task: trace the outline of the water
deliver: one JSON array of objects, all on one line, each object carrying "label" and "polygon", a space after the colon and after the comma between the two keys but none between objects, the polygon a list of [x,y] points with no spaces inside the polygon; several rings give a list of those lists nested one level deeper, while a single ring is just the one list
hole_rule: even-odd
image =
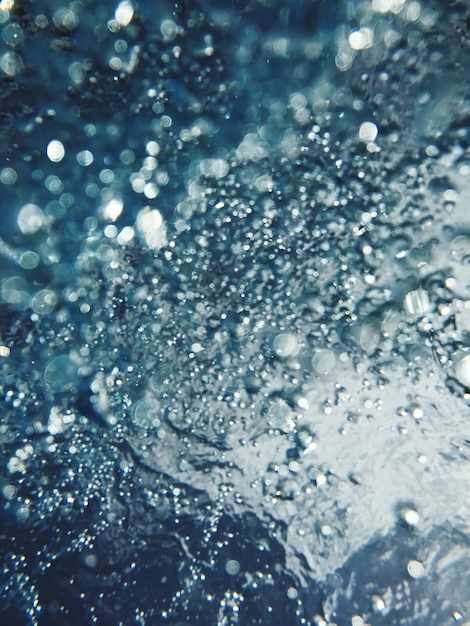
[{"label": "water", "polygon": [[7,624],[338,624],[448,624],[469,622],[468,579],[469,342],[468,223],[468,4],[390,0],[333,3],[272,0],[231,7],[215,3],[149,3],[1,4],[2,117],[0,179],[3,209],[0,230],[1,485],[2,619]]}]

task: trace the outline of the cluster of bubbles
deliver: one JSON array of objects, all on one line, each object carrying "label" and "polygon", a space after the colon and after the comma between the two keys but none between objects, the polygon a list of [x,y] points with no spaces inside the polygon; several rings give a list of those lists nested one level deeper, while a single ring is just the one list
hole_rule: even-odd
[{"label": "cluster of bubbles", "polygon": [[[436,1],[427,6],[411,0],[376,0],[360,4],[253,0],[242,11],[215,3],[163,5],[160,13],[141,2],[82,2],[60,7],[48,2],[21,9],[12,2],[0,1],[2,108],[0,181],[7,215],[0,226],[0,383],[4,416],[0,427],[3,560],[0,572],[6,619],[29,624],[81,623],[178,624],[189,615],[193,624],[368,624],[381,617],[404,624],[433,624],[470,619],[465,576],[469,531],[465,513],[470,504],[465,478],[470,433],[465,418],[470,398],[470,296],[467,271],[470,246],[467,205],[470,173],[466,65],[460,50],[468,47],[462,3],[448,10]],[[451,83],[441,86],[444,71]]]}]

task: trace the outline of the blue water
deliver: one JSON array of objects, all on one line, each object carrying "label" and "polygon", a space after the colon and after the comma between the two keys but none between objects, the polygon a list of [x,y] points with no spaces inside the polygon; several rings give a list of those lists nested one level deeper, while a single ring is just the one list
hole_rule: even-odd
[{"label": "blue water", "polygon": [[0,449],[0,616],[3,624],[290,625],[444,625],[470,621],[468,564],[470,541],[468,521],[470,345],[469,253],[468,4],[403,0],[201,2],[83,2],[0,3],[0,206]]}]

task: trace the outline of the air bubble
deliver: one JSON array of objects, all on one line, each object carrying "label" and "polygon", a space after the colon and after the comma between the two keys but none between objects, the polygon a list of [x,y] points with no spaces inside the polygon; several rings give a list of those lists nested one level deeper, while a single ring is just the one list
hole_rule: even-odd
[{"label": "air bubble", "polygon": [[20,73],[24,66],[22,59],[16,52],[7,52],[0,57],[0,67],[4,73],[8,75],[13,77]]},{"label": "air bubble", "polygon": [[88,150],[83,150],[78,153],[76,159],[77,157],[77,162],[82,166],[86,167],[90,166],[93,162],[94,158],[92,152]]},{"label": "air bubble", "polygon": [[299,352],[300,346],[296,336],[291,333],[281,333],[275,337],[273,343],[273,347],[274,351],[279,358],[285,359],[293,357]]},{"label": "air bubble", "polygon": [[279,430],[282,432],[286,432],[290,430],[291,414],[291,410],[289,406],[283,401],[279,400],[278,402],[274,404],[269,408],[267,417],[268,419],[268,423],[271,427]]},{"label": "air bubble", "polygon": [[69,8],[61,8],[56,11],[53,15],[53,21],[55,26],[59,29],[63,31],[71,31],[75,29],[78,25],[79,21],[77,14]]},{"label": "air bubble", "polygon": [[336,357],[334,352],[330,350],[326,349],[317,352],[313,358],[312,362],[315,370],[319,375],[327,375],[334,369],[336,362]]},{"label": "air bubble", "polygon": [[24,269],[30,270],[34,269],[39,265],[40,259],[39,255],[33,251],[26,251],[21,254],[19,258],[19,262],[20,266]]},{"label": "air bubble", "polygon": [[2,37],[6,44],[12,47],[16,47],[20,45],[24,38],[23,30],[21,28],[16,22],[12,22],[5,27],[2,32]]},{"label": "air bubble", "polygon": [[17,222],[20,229],[23,234],[31,235],[39,231],[46,222],[46,217],[42,209],[36,205],[32,204],[26,204],[20,210],[17,217]]},{"label": "air bubble", "polygon": [[232,576],[236,575],[239,573],[240,569],[240,565],[238,561],[236,560],[228,560],[225,567],[227,573]]},{"label": "air bubble", "polygon": [[412,578],[417,579],[422,578],[424,575],[425,571],[424,567],[422,563],[416,560],[410,560],[407,566],[407,570],[409,574]]},{"label": "air bubble", "polygon": [[53,391],[62,392],[72,389],[79,382],[78,367],[69,355],[59,355],[51,359],[47,364],[44,371],[44,379],[46,383]]},{"label": "air bubble", "polygon": [[362,141],[367,142],[374,142],[377,137],[378,133],[378,129],[375,123],[369,122],[365,122],[360,125],[359,131],[359,137]]},{"label": "air bubble", "polygon": [[150,209],[150,207],[146,207],[139,212],[136,221],[136,229],[142,237],[148,247],[152,249],[159,249],[167,244],[166,229],[161,213],[156,209]]},{"label": "air bubble", "polygon": [[52,140],[48,145],[46,150],[48,158],[53,162],[56,163],[60,162],[64,157],[65,155],[65,149],[62,143],[58,140]]},{"label": "air bubble", "polygon": [[2,283],[1,294],[4,300],[19,309],[24,309],[29,306],[31,297],[29,292],[27,283],[23,278],[14,276],[7,279]]},{"label": "air bubble", "polygon": [[31,301],[31,306],[34,312],[40,315],[45,315],[53,311],[56,306],[57,306],[58,300],[57,294],[53,291],[49,289],[43,289],[34,294]]},{"label": "air bubble", "polygon": [[420,516],[418,512],[414,509],[410,508],[405,508],[400,511],[400,517],[408,526],[413,527],[417,527],[420,522]]},{"label": "air bubble", "polygon": [[15,184],[18,178],[18,176],[16,172],[13,168],[7,167],[3,168],[0,172],[0,180],[3,184],[7,185],[11,185]]},{"label": "air bubble", "polygon": [[161,410],[159,402],[154,397],[148,397],[140,400],[133,405],[132,412],[132,418],[134,423],[141,428],[158,428],[161,424]]},{"label": "air bubble", "polygon": [[116,21],[120,26],[127,27],[133,19],[134,13],[134,9],[132,5],[128,0],[123,0],[125,1],[120,2],[116,9],[115,13],[115,17]]},{"label": "air bubble", "polygon": [[169,19],[164,19],[161,24],[160,29],[165,41],[170,42],[174,40],[178,33],[178,27],[174,21]]},{"label": "air bubble", "polygon": [[351,48],[356,51],[362,50],[371,47],[373,43],[373,31],[368,28],[362,28],[357,31],[353,31],[349,36],[348,41]]}]

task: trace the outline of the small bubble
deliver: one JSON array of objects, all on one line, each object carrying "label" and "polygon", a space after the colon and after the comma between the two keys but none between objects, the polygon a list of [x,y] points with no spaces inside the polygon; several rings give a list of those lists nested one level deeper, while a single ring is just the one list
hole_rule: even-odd
[{"label": "small bubble", "polygon": [[336,357],[334,352],[328,349],[324,349],[317,352],[313,358],[312,363],[315,370],[319,375],[327,375],[334,369],[336,362]]},{"label": "small bubble", "polygon": [[238,561],[236,560],[228,560],[225,567],[227,573],[232,576],[236,575],[239,573],[240,569],[240,565]]},{"label": "small bubble", "polygon": [[53,311],[56,306],[58,302],[58,298],[55,292],[48,289],[44,289],[37,292],[32,298],[31,302],[31,306],[35,313],[42,315],[48,314]]},{"label": "small bubble", "polygon": [[101,182],[107,185],[112,183],[114,180],[115,175],[113,170],[112,170],[108,168],[101,170],[99,174],[99,178]]},{"label": "small bubble", "polygon": [[24,309],[28,307],[30,303],[30,295],[28,291],[28,286],[25,280],[20,277],[14,276],[7,279],[2,283],[1,294],[4,300],[19,309]]},{"label": "small bubble", "polygon": [[70,77],[74,83],[78,84],[82,83],[85,77],[86,72],[85,68],[82,63],[78,62],[79,61],[74,61],[69,65],[68,69],[68,73]]},{"label": "small bubble", "polygon": [[30,516],[30,509],[26,506],[21,506],[17,511],[16,515],[17,519],[20,523],[26,521]]},{"label": "small bubble", "polygon": [[94,554],[88,554],[84,559],[85,565],[91,569],[96,568],[96,567],[98,563],[98,559],[96,555]]},{"label": "small bubble", "polygon": [[354,31],[349,35],[348,42],[352,50],[358,51],[361,50],[366,49],[371,47],[373,43],[373,31],[368,28],[361,28],[360,30]]},{"label": "small bubble", "polygon": [[46,152],[48,157],[51,161],[56,163],[61,161],[65,155],[65,149],[62,143],[58,140],[52,140],[48,144]]},{"label": "small bubble", "polygon": [[113,198],[104,205],[100,207],[99,212],[101,218],[107,221],[115,222],[120,216],[123,210],[124,206],[122,199],[118,198]]},{"label": "small bubble", "polygon": [[173,20],[169,19],[164,19],[161,24],[160,29],[165,41],[169,42],[174,40],[178,33],[178,28],[176,24]]},{"label": "small bubble", "polygon": [[126,226],[119,232],[116,239],[119,245],[125,245],[130,242],[134,238],[135,232],[133,227],[127,226]]},{"label": "small bubble", "polygon": [[48,363],[44,371],[44,378],[46,383],[52,390],[61,392],[69,390],[78,382],[78,369],[77,364],[73,362],[69,356],[64,354],[52,358]]},{"label": "small bubble", "polygon": [[304,410],[308,409],[309,407],[309,403],[308,399],[304,397],[300,397],[297,401],[297,403],[298,407]]},{"label": "small bubble", "polygon": [[33,204],[26,204],[20,210],[17,217],[17,222],[20,229],[23,234],[35,234],[46,222],[46,217],[41,208]]},{"label": "small bubble", "polygon": [[365,122],[360,125],[359,131],[359,137],[362,141],[367,142],[374,142],[377,137],[378,133],[378,129],[375,123],[369,122]]},{"label": "small bubble", "polygon": [[10,76],[15,76],[20,73],[24,66],[22,59],[16,52],[10,51],[3,54],[0,58],[0,67],[4,73]]},{"label": "small bubble", "polygon": [[133,406],[132,411],[133,422],[142,428],[160,427],[161,423],[161,409],[160,405],[156,399],[152,397],[144,398],[136,402]]},{"label": "small bubble", "polygon": [[58,176],[51,175],[46,178],[45,182],[45,186],[51,193],[55,195],[59,195],[63,192],[64,186],[63,182]]},{"label": "small bubble", "polygon": [[417,511],[410,508],[406,508],[400,511],[400,515],[403,520],[408,526],[412,527],[416,527],[420,521],[420,517]]},{"label": "small bubble", "polygon": [[384,600],[378,595],[373,594],[371,597],[371,605],[372,609],[375,613],[382,614],[386,611],[386,606]]},{"label": "small bubble", "polygon": [[427,156],[431,157],[435,157],[438,156],[439,152],[439,149],[434,145],[432,144],[427,146],[425,151],[426,151]]},{"label": "small bubble", "polygon": [[5,485],[2,490],[2,493],[6,500],[12,500],[15,496],[17,492],[17,488],[13,485]]},{"label": "small bubble", "polygon": [[341,71],[345,72],[351,68],[353,61],[354,57],[354,53],[351,53],[351,51],[342,50],[335,56],[335,64],[337,68]]},{"label": "small bubble", "polygon": [[160,120],[160,125],[161,123],[162,128],[167,128],[171,127],[173,122],[171,117],[167,115],[163,115]]},{"label": "small bubble", "polygon": [[326,524],[321,527],[321,534],[322,532],[323,536],[328,537],[332,535],[333,531],[332,527],[330,525]]},{"label": "small bubble", "polygon": [[49,21],[47,17],[43,14],[38,14],[35,19],[35,23],[38,28],[43,29],[47,27],[49,23]]},{"label": "small bubble", "polygon": [[71,31],[75,29],[78,25],[79,21],[77,14],[69,8],[61,8],[56,11],[53,16],[53,21],[55,26],[59,29],[65,31]]},{"label": "small bubble", "polygon": [[32,251],[25,251],[20,255],[19,262],[20,266],[24,269],[30,270],[35,268],[39,265],[40,257],[36,252]]},{"label": "small bubble", "polygon": [[24,38],[23,31],[20,26],[16,22],[12,22],[5,27],[2,32],[2,37],[6,44],[12,47],[15,47],[21,44]]},{"label": "small bubble", "polygon": [[95,125],[93,124],[86,124],[84,128],[84,132],[87,137],[91,137],[96,135],[97,130]]},{"label": "small bubble", "polygon": [[457,202],[458,198],[458,194],[455,190],[450,188],[451,189],[446,189],[443,194],[444,200],[446,200],[446,202],[455,203]]},{"label": "small bubble", "polygon": [[94,159],[92,152],[88,150],[83,150],[78,153],[76,158],[78,163],[82,166],[86,167],[92,164]]},{"label": "small bubble", "polygon": [[277,356],[281,358],[287,358],[295,356],[298,352],[300,347],[297,340],[296,336],[291,333],[281,333],[274,338],[273,344],[273,348]]},{"label": "small bubble", "polygon": [[296,588],[294,587],[289,587],[287,591],[287,597],[290,599],[296,599],[298,596],[298,592]]},{"label": "small bubble", "polygon": [[120,2],[116,9],[115,14],[115,19],[117,23],[121,26],[125,27],[129,25],[133,18],[134,14],[134,9],[131,2],[125,0]]},{"label": "small bubble", "polygon": [[417,420],[419,420],[423,418],[424,417],[424,413],[423,409],[419,407],[415,407],[412,412],[413,417]]},{"label": "small bubble", "polygon": [[11,185],[15,184],[18,178],[16,171],[13,168],[7,167],[3,169],[2,169],[0,173],[0,180],[3,184],[7,185]]},{"label": "small bubble", "polygon": [[156,209],[150,209],[150,207],[146,207],[138,213],[136,221],[136,229],[142,237],[149,248],[154,249],[159,249],[167,244],[166,228],[161,213]]},{"label": "small bubble", "polygon": [[149,141],[146,145],[146,150],[149,155],[155,157],[160,151],[160,146],[157,141],[151,140],[153,141]]},{"label": "small bubble", "polygon": [[422,563],[416,560],[410,560],[407,566],[407,570],[409,574],[412,578],[417,579],[422,578],[425,572],[425,571],[424,567]]},{"label": "small bubble", "polygon": [[405,13],[405,19],[409,22],[416,22],[419,20],[421,13],[421,7],[419,3],[414,0],[407,5]]}]

